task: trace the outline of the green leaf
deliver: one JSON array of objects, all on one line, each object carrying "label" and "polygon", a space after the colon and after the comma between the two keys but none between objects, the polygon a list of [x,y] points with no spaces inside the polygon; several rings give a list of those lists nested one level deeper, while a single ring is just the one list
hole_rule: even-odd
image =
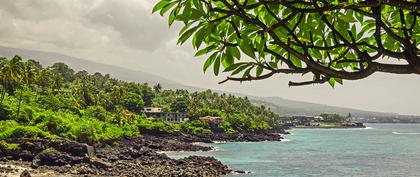
[{"label": "green leaf", "polygon": [[343,85],[343,80],[340,78],[334,78],[335,81],[342,85]]},{"label": "green leaf", "polygon": [[152,13],[156,13],[155,12],[160,10],[165,6],[169,4],[170,2],[166,0],[163,0],[161,1],[155,5],[152,11]]},{"label": "green leaf", "polygon": [[244,53],[252,58],[255,58],[255,54],[254,49],[252,43],[252,42],[248,37],[244,36],[243,37],[241,41],[240,39],[239,46],[240,48]]},{"label": "green leaf", "polygon": [[256,69],[256,75],[257,77],[261,75],[263,71],[264,68],[260,65],[258,65]]},{"label": "green leaf", "polygon": [[342,20],[347,23],[357,22],[357,20],[351,15],[346,14],[346,15],[339,14],[338,17],[341,21]]},{"label": "green leaf", "polygon": [[241,57],[239,49],[236,47],[229,47],[231,51],[233,57],[239,60],[240,60]]},{"label": "green leaf", "polygon": [[215,62],[214,63],[213,70],[214,68],[214,73],[217,77],[218,76],[220,67],[220,62],[221,64],[220,59],[222,57],[218,56],[217,56]]},{"label": "green leaf", "polygon": [[328,81],[328,82],[330,85],[330,86],[334,88],[335,84],[335,79],[334,78],[330,78]]},{"label": "green leaf", "polygon": [[291,61],[296,67],[301,68],[302,67],[302,63],[301,60],[298,59],[292,55],[290,58]]},{"label": "green leaf", "polygon": [[234,63],[234,59],[232,55],[231,56],[231,51],[230,53],[228,49],[224,55],[223,54],[222,61],[223,67],[226,68],[233,64]]},{"label": "green leaf", "polygon": [[196,49],[200,48],[201,45],[205,36],[204,35],[207,29],[204,27],[203,27],[199,29],[195,34],[193,38],[193,47],[197,48]]},{"label": "green leaf", "polygon": [[255,67],[253,66],[250,67],[246,70],[245,71],[243,74],[242,78],[245,78],[249,76],[250,75],[250,71]]},{"label": "green leaf", "polygon": [[351,31],[352,35],[356,37],[356,40],[359,40],[359,37],[357,36],[355,24],[353,24],[351,28]]},{"label": "green leaf", "polygon": [[230,74],[232,75],[235,75],[239,73],[251,65],[252,64],[247,63],[249,64],[243,65],[239,67],[234,71]]},{"label": "green leaf", "polygon": [[176,11],[177,10],[173,10],[170,14],[168,18],[168,22],[169,26],[171,26],[175,20],[176,18],[176,13],[175,15]]},{"label": "green leaf", "polygon": [[161,17],[162,16],[176,4],[176,2],[171,2],[173,3],[170,3],[164,6],[163,7],[160,12]]},{"label": "green leaf", "polygon": [[199,56],[203,55],[208,53],[217,47],[218,46],[213,45],[209,45],[211,46],[208,46],[205,48],[198,51],[195,55],[196,57]]},{"label": "green leaf", "polygon": [[276,62],[271,62],[267,63],[273,68],[276,69],[278,68],[278,66]]},{"label": "green leaf", "polygon": [[232,71],[239,67],[240,66],[245,65],[243,64],[247,64],[248,63],[240,62],[242,63],[237,63],[233,64],[228,67],[224,69],[224,72],[227,72]]},{"label": "green leaf", "polygon": [[177,43],[177,44],[181,44],[182,45],[200,26],[196,26],[192,28],[183,33],[179,39]]},{"label": "green leaf", "polygon": [[316,49],[310,49],[309,52],[311,56],[319,60],[322,60],[323,58],[321,53],[320,50]]},{"label": "green leaf", "polygon": [[200,11],[204,11],[203,6],[203,4],[199,1],[201,0],[192,0],[194,6]]},{"label": "green leaf", "polygon": [[203,66],[203,70],[205,73],[207,69],[212,65],[215,60],[215,58],[217,54],[217,52],[216,52],[212,54],[206,61]]}]

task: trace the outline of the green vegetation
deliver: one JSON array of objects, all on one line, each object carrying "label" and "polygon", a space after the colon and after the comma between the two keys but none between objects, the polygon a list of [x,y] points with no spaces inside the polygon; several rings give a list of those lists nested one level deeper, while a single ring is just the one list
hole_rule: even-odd
[{"label": "green vegetation", "polygon": [[342,116],[338,114],[321,114],[320,116],[324,118],[324,122],[337,123],[344,123],[351,122],[352,120],[351,116],[348,117]]},{"label": "green vegetation", "polygon": [[[76,72],[63,63],[57,63],[44,69],[37,61],[31,60],[23,61],[18,55],[10,59],[0,58],[0,140],[9,138],[30,137],[41,137],[50,138],[65,137],[82,142],[91,143],[106,139],[124,136],[136,136],[142,132],[163,133],[185,132],[196,134],[207,134],[221,131],[227,133],[250,132],[263,131],[279,124],[277,115],[268,110],[263,106],[253,106],[247,98],[238,98],[231,95],[219,94],[210,91],[196,92],[191,93],[185,90],[163,90],[159,84],[152,87],[147,84],[141,84],[114,79],[100,73],[89,74],[85,71]],[[211,126],[205,121],[193,120],[182,123],[168,123],[158,118],[150,120],[141,112],[144,106],[162,107],[165,111],[186,113],[188,117],[213,116],[219,116],[225,118],[224,122],[217,127]]]},{"label": "green vegetation", "polygon": [[19,148],[19,144],[7,143],[6,141],[2,140],[0,140],[0,149],[6,150],[7,151],[11,151],[15,150]]},{"label": "green vegetation", "polygon": [[420,74],[420,24],[418,20],[420,7],[418,1],[412,0],[374,0],[370,1],[362,0],[341,1],[335,0],[309,1],[295,0],[279,1],[273,0],[161,0],[153,7],[153,12],[160,12],[161,15],[168,14],[168,21],[170,26],[177,21],[184,26],[179,33],[178,44],[182,44],[191,38],[192,46],[198,50],[196,56],[205,55],[207,59],[204,65],[204,70],[209,69],[212,65],[215,76],[222,71],[232,74],[224,81],[245,81],[266,79],[277,74],[312,74],[309,81],[289,82],[289,86],[297,86],[318,83],[329,83],[333,88],[335,84],[342,84],[344,80],[356,80],[366,78],[376,72],[381,72],[399,74]]}]

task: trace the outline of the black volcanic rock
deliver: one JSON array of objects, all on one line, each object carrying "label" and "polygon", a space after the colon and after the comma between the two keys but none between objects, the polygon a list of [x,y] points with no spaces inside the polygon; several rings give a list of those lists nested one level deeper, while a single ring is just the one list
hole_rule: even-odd
[{"label": "black volcanic rock", "polygon": [[20,177],[31,177],[31,176],[28,170],[24,170],[21,174]]}]

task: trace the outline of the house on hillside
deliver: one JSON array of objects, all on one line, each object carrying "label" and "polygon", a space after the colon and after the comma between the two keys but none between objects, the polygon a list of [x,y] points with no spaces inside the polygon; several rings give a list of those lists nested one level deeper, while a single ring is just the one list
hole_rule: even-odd
[{"label": "house on hillside", "polygon": [[169,113],[164,113],[162,117],[166,122],[179,123],[186,121],[190,120],[188,119],[190,118],[187,118],[185,113],[177,113],[167,112]]},{"label": "house on hillside", "polygon": [[189,120],[186,116],[186,114],[184,113],[165,112],[164,112],[162,108],[156,107],[145,107],[143,110],[144,114],[148,117],[149,120],[151,120],[151,118],[161,118],[165,121],[167,122],[178,123],[183,122]]},{"label": "house on hillside", "polygon": [[308,126],[312,123],[310,122],[314,122],[314,117],[304,116],[293,116],[292,119],[292,123],[295,125],[303,125]]},{"label": "house on hillside", "polygon": [[213,126],[211,125],[213,125],[217,126],[222,123],[224,122],[224,118],[220,117],[208,116],[203,116],[205,117],[201,117],[198,119],[203,120],[209,123],[209,125]]},{"label": "house on hillside", "polygon": [[321,116],[315,116],[314,119],[314,121],[319,122],[323,122],[324,120],[325,119]]},{"label": "house on hillside", "polygon": [[143,111],[146,113],[161,113],[162,112],[162,108],[156,107],[144,107]]}]

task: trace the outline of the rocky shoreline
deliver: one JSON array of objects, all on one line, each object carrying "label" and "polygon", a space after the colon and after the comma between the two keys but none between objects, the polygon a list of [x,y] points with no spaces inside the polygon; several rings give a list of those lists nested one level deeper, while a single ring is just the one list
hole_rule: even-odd
[{"label": "rocky shoreline", "polygon": [[232,135],[222,134],[204,135],[200,136],[187,134],[147,134],[137,137],[128,137],[109,140],[92,145],[89,145],[65,139],[34,139],[30,138],[20,139],[9,139],[5,142],[14,145],[7,147],[4,145],[0,145],[0,177],[7,176],[19,176],[22,174],[28,176],[121,176],[220,176],[228,174],[234,171],[213,157],[206,157],[192,156],[177,160],[170,158],[164,154],[158,152],[163,151],[209,151],[213,148],[193,144],[193,142],[199,142],[210,143],[214,141],[281,141],[282,137],[279,133],[259,133],[257,134],[240,134]]}]

